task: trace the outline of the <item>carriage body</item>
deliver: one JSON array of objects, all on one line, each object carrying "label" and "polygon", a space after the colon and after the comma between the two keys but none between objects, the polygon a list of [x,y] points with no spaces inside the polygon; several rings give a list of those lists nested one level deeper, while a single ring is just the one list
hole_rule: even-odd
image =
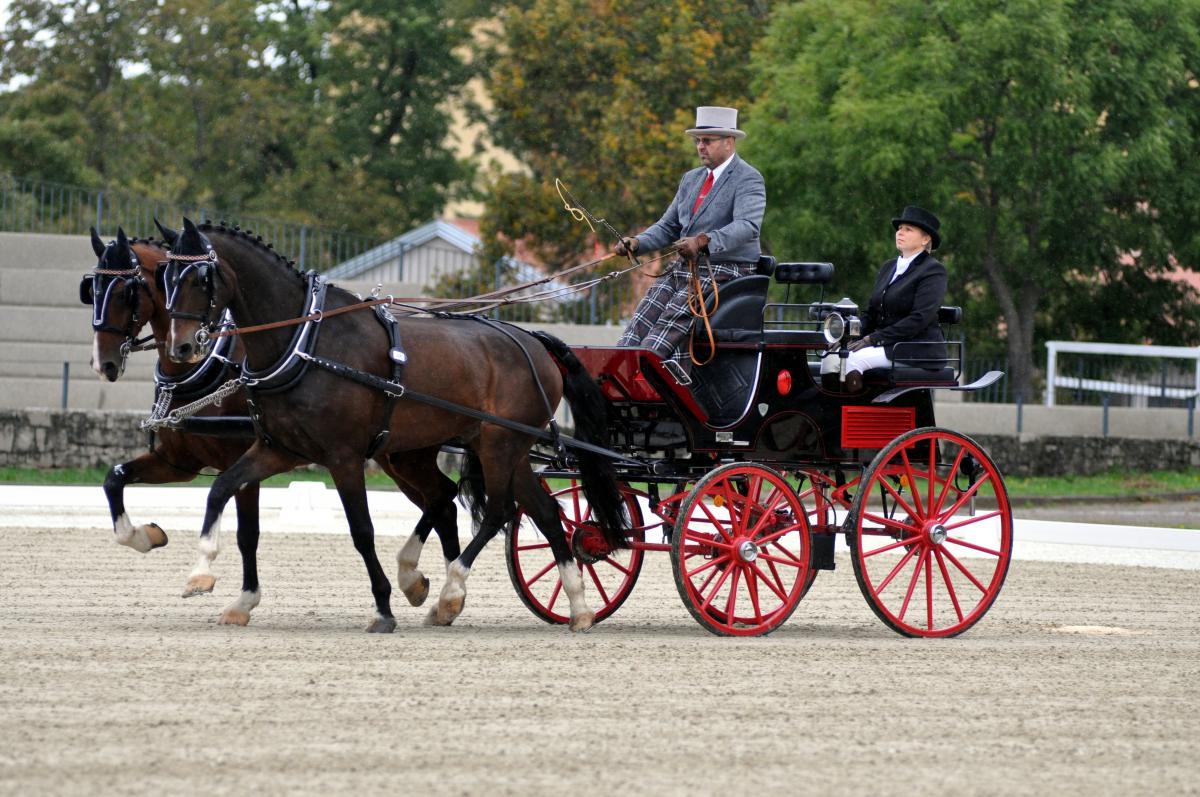
[{"label": "carriage body", "polygon": [[[1000,376],[994,373],[972,385],[960,385],[962,344],[951,328],[961,318],[957,308],[943,308],[938,318],[947,334],[947,358],[936,361],[905,361],[900,350],[893,369],[866,373],[864,390],[851,394],[821,375],[822,357],[843,347],[850,337],[853,306],[822,301],[773,304],[766,300],[772,271],[785,284],[822,286],[833,273],[829,264],[766,264],[765,272],[721,285],[711,328],[693,342],[704,366],[695,367],[691,387],[677,385],[654,352],[636,348],[576,346],[573,350],[599,384],[607,401],[611,449],[629,457],[619,467],[637,529],[628,551],[604,551],[576,485],[558,490],[563,517],[581,566],[605,603],[600,618],[617,610],[635,584],[644,551],[669,551],[682,601],[701,624],[717,634],[763,634],[776,629],[794,610],[820,570],[835,569],[835,540],[842,536],[866,601],[885,624],[909,636],[948,636],[963,632],[986,614],[1002,585],[1011,554],[1011,517],[1002,478],[985,450],[963,435],[935,426],[932,391],[978,389]],[[543,619],[558,623],[553,586],[537,584],[536,545],[519,524],[508,545],[509,571],[524,602]],[[570,464],[558,460],[543,472],[547,479],[574,477]],[[976,498],[987,498],[989,511],[976,513]],[[826,322],[839,309],[837,323]]]}]

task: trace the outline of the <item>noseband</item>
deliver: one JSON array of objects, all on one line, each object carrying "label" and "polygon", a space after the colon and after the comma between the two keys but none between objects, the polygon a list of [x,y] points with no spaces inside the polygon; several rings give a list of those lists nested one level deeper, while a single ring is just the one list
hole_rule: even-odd
[{"label": "noseband", "polygon": [[[196,334],[196,342],[202,346],[207,345],[215,319],[216,309],[215,305],[216,297],[215,280],[218,258],[216,251],[210,247],[205,255],[180,255],[168,253],[164,283],[166,298],[165,308],[171,319],[195,320],[201,324]],[[175,303],[178,298],[179,286],[191,270],[196,270],[197,278],[203,285],[206,293],[207,305],[203,313],[191,313],[175,309]]]}]

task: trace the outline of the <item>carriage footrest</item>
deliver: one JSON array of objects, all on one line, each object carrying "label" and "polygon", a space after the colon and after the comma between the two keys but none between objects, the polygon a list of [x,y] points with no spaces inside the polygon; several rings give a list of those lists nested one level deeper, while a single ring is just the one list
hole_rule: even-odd
[{"label": "carriage footrest", "polygon": [[816,570],[834,570],[836,566],[834,553],[836,534],[811,534],[811,545],[810,566]]}]

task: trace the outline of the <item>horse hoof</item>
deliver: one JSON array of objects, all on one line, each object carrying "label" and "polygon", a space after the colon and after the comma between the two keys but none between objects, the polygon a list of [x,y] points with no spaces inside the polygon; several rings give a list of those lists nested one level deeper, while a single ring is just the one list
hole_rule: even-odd
[{"label": "horse hoof", "polygon": [[585,611],[571,618],[569,627],[572,632],[582,632],[591,628],[595,622],[595,613],[591,611]]},{"label": "horse hoof", "polygon": [[441,599],[437,608],[437,624],[447,626],[451,624],[461,613],[464,607],[465,601],[465,595],[449,599]]},{"label": "horse hoof", "polygon": [[138,529],[144,533],[149,541],[151,549],[162,547],[168,545],[168,538],[166,533],[158,524],[151,522],[143,526]]},{"label": "horse hoof", "polygon": [[427,577],[422,576],[419,582],[415,581],[402,591],[412,606],[421,606],[427,598],[429,593],[430,582]]},{"label": "horse hoof", "polygon": [[376,616],[368,626],[366,630],[369,633],[390,633],[394,632],[396,625],[395,619],[391,617],[384,617]]},{"label": "horse hoof", "polygon": [[183,598],[191,597],[212,592],[215,584],[215,577],[208,575],[199,575],[191,577],[188,581],[182,594]]},{"label": "horse hoof", "polygon": [[230,608],[223,611],[218,621],[218,625],[226,625],[247,626],[250,620],[250,613],[237,609]]}]

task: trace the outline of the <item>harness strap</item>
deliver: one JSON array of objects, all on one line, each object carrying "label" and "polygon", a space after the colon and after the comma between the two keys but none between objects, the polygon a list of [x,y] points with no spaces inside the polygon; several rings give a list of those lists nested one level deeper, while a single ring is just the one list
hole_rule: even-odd
[{"label": "harness strap", "polygon": [[716,280],[712,275],[711,263],[706,256],[704,259],[713,288],[713,306],[709,308],[703,296],[703,290],[701,281],[698,271],[698,258],[688,260],[690,275],[688,302],[689,309],[693,316],[701,319],[708,339],[709,349],[709,355],[705,360],[701,361],[696,357],[694,349],[694,336],[689,335],[688,348],[690,360],[697,366],[703,366],[712,361],[717,351],[710,319],[710,314],[719,307],[719,287]]},{"label": "harness strap", "polygon": [[606,457],[630,466],[640,467],[642,464],[616,452],[564,436],[556,439],[552,434],[542,429],[488,413],[436,397],[409,390],[404,386],[320,357],[301,354],[314,365],[344,378],[398,397],[405,397],[432,406],[526,434],[547,442],[559,442],[567,447],[586,451]]},{"label": "harness strap", "polygon": [[[402,384],[404,371],[407,363],[407,356],[403,349],[398,321],[386,307],[378,304],[373,308],[377,319],[389,334],[389,348],[388,357],[392,364],[392,376],[390,381],[395,384]],[[369,460],[381,448],[385,445],[390,435],[389,422],[397,396],[387,392],[379,424],[380,431],[375,435],[367,449],[365,457]]]}]

